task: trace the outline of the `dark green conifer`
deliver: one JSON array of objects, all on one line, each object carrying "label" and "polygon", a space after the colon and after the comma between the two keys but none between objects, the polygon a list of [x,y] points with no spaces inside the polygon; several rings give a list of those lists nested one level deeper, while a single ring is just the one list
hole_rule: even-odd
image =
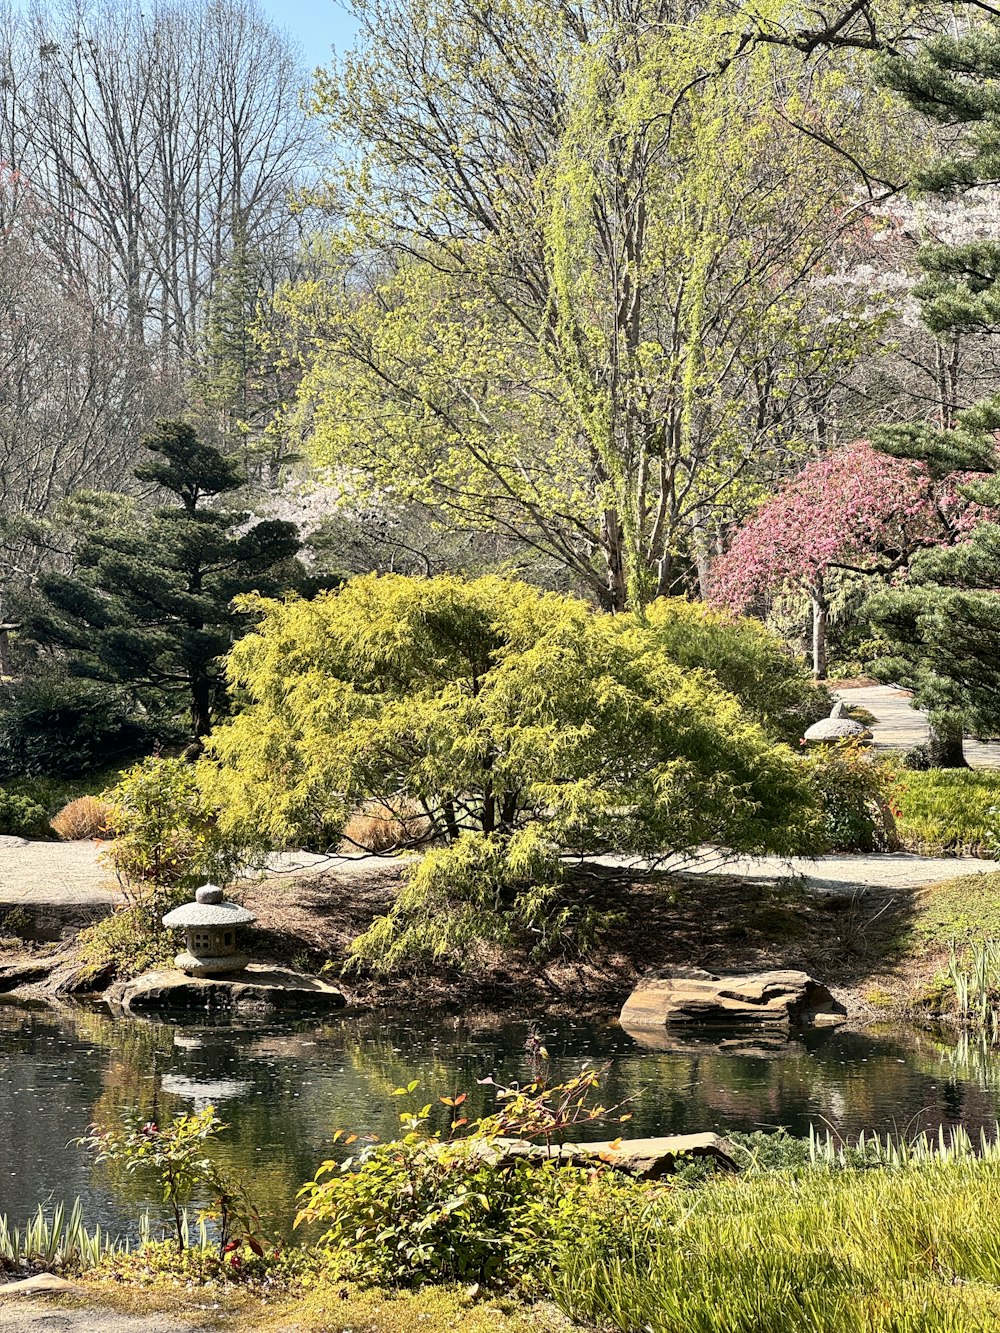
[{"label": "dark green conifer", "polygon": [[78,497],[64,516],[80,524],[72,540],[72,570],[43,575],[23,618],[25,632],[38,643],[62,650],[76,674],[149,688],[187,701],[194,738],[207,734],[224,695],[221,659],[246,623],[230,603],[238,594],[255,590],[270,596],[301,584],[305,573],[296,557],[300,544],[294,524],[270,519],[249,524],[249,515],[206,503],[238,489],[244,482],[239,468],[216,448],[202,442],[188,423],[162,420],[144,444],[152,458],[135,469],[137,479],[153,482],[174,498],[146,515],[122,497]]},{"label": "dark green conifer", "polygon": [[[937,478],[966,473],[958,488],[963,496],[983,507],[983,520],[967,533],[955,533],[955,544],[924,552],[913,561],[907,587],[872,598],[867,609],[876,628],[890,644],[889,653],[875,665],[880,675],[914,688],[916,705],[929,709],[932,726],[932,761],[949,767],[963,764],[963,734],[1000,735],[1000,530],[1000,403],[998,396],[961,412],[945,402],[940,422],[888,428],[876,433],[875,444],[896,456],[923,460]],[[942,36],[927,42],[916,55],[887,61],[887,82],[914,108],[942,124],[964,127],[957,153],[936,159],[916,180],[917,187],[949,197],[979,183],[1000,179],[1000,23],[991,21],[960,37]],[[975,239],[966,243],[925,245],[918,253],[924,276],[915,289],[927,327],[941,338],[1000,331],[1000,240]]]}]

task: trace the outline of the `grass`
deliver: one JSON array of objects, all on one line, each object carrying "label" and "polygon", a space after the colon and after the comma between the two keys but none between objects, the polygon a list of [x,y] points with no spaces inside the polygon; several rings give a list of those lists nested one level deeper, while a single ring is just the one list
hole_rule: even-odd
[{"label": "grass", "polygon": [[698,1191],[672,1191],[648,1206],[604,1217],[558,1253],[551,1294],[571,1317],[629,1333],[639,1329],[654,1333],[778,1333],[986,1333],[1000,1326],[1000,1234],[994,1222],[1000,1198],[1000,1163],[966,1158],[863,1171],[785,1173],[717,1181]]},{"label": "grass", "polygon": [[916,910],[902,940],[903,950],[912,957],[947,951],[953,941],[959,952],[984,939],[1000,939],[1000,871],[988,874],[963,876],[927,887],[916,894]]},{"label": "grass", "polygon": [[131,1285],[96,1274],[87,1277],[81,1286],[89,1304],[125,1314],[145,1316],[160,1311],[181,1319],[188,1313],[200,1328],[216,1326],[240,1333],[284,1333],[292,1328],[298,1333],[437,1333],[444,1330],[459,1330],[463,1333],[566,1333],[579,1327],[548,1302],[531,1305],[512,1300],[476,1298],[478,1294],[465,1287],[431,1287],[416,1291],[365,1290],[339,1281],[320,1280],[312,1288],[294,1293],[245,1290],[227,1284],[217,1297],[218,1311],[206,1308],[212,1289],[163,1276],[151,1282]]},{"label": "grass", "polygon": [[1000,772],[977,770],[930,770],[901,773],[894,795],[899,811],[897,826],[901,840],[908,850],[927,855],[949,854],[995,857],[1000,849]]}]

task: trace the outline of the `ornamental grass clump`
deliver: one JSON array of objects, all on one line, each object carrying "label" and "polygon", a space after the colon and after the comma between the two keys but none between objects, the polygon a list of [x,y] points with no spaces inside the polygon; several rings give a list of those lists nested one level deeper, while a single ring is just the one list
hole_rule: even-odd
[{"label": "ornamental grass clump", "polygon": [[764,631],[679,603],[659,602],[641,614],[601,615],[581,600],[498,578],[367,576],[308,601],[251,601],[257,625],[232,651],[227,672],[241,709],[211,734],[206,778],[224,830],[238,841],[260,835],[273,846],[337,847],[351,813],[373,801],[420,816],[407,845],[424,849],[393,909],[355,943],[354,962],[375,972],[428,963],[473,964],[487,948],[519,941],[539,953],[583,948],[596,923],[567,868],[571,857],[608,852],[657,858],[710,843],[748,852],[797,851],[810,844],[818,816],[816,790],[796,755],[775,738],[796,724],[808,689],[802,668],[764,639]]},{"label": "ornamental grass clump", "polygon": [[555,1236],[545,1270],[548,1293],[572,1319],[628,1333],[832,1333],[858,1329],[870,1333],[986,1333],[1000,1325],[1000,1244],[995,1223],[1000,1187],[1000,1162],[968,1156],[941,1159],[932,1155],[883,1169],[779,1172],[727,1179],[721,1175],[695,1191],[661,1191],[646,1198],[606,1196],[580,1215],[570,1237]]},{"label": "ornamental grass clump", "polygon": [[63,1203],[57,1204],[51,1214],[46,1214],[40,1205],[33,1217],[22,1226],[12,1224],[6,1215],[0,1214],[0,1272],[75,1271],[89,1269],[125,1248],[125,1242],[107,1235],[99,1226],[90,1231],[84,1221],[81,1201],[77,1197],[68,1213]]}]

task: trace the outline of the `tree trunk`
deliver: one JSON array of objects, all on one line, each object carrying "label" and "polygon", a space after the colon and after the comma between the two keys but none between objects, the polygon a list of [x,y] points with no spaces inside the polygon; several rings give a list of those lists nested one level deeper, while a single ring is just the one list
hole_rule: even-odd
[{"label": "tree trunk", "polygon": [[961,717],[954,713],[934,710],[929,714],[930,734],[927,749],[931,768],[968,768],[963,749],[964,729]]},{"label": "tree trunk", "polygon": [[191,718],[193,739],[197,741],[207,735],[211,728],[211,705],[212,685],[207,673],[191,677]]},{"label": "tree trunk", "polygon": [[822,586],[812,590],[811,598],[812,606],[812,639],[813,673],[816,680],[825,680],[827,676],[827,633],[829,609]]}]

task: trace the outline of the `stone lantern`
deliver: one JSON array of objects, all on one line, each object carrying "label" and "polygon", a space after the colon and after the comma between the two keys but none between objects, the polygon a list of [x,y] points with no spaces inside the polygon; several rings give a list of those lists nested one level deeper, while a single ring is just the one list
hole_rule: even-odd
[{"label": "stone lantern", "polygon": [[162,919],[164,926],[182,928],[185,932],[187,949],[175,957],[175,966],[185,973],[195,976],[211,976],[242,971],[250,959],[236,949],[236,926],[255,921],[254,915],[237,904],[224,901],[222,888],[207,883],[196,890],[194,902],[185,904],[167,913]]},{"label": "stone lantern", "polygon": [[811,725],[804,733],[803,740],[807,745],[839,742],[845,740],[854,740],[860,742],[871,740],[873,734],[860,723],[850,718],[846,704],[841,700],[835,704],[829,716]]}]

